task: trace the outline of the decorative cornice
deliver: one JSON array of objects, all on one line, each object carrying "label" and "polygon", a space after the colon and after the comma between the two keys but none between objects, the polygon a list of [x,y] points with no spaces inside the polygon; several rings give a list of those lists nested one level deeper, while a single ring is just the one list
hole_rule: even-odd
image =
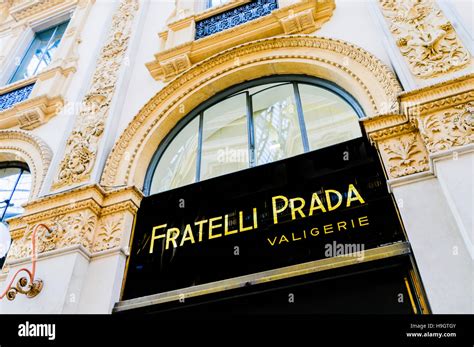
[{"label": "decorative cornice", "polygon": [[415,131],[416,129],[412,124],[407,122],[403,124],[387,127],[369,134],[369,138],[373,141],[379,141],[395,137]]},{"label": "decorative cornice", "polygon": [[[302,61],[307,60],[309,64],[330,66],[335,70],[347,74],[360,91],[364,91],[365,95],[372,110],[366,109],[367,114],[379,114],[383,105],[389,105],[387,111],[398,112],[397,96],[401,91],[401,87],[392,71],[371,54],[358,47],[343,41],[306,35],[290,36],[274,37],[244,44],[220,53],[194,65],[190,68],[176,77],[150,100],[131,121],[112,150],[107,161],[101,181],[103,185],[127,184],[131,168],[141,144],[160,119],[178,103],[182,103],[184,98],[211,80],[218,80],[221,75],[240,70],[245,67],[260,64],[267,61],[272,63],[295,60]],[[127,161],[128,168],[125,173],[125,182],[114,182],[119,166],[124,164],[122,159],[126,150],[130,157]],[[354,73],[355,66],[351,65],[351,69],[337,62],[342,56],[361,68],[359,76]],[[371,89],[364,83],[369,77],[378,82],[378,86],[371,84]],[[375,101],[373,93],[384,93],[383,100]],[[145,124],[147,128],[140,140],[134,138],[142,130]],[[160,112],[150,124],[149,118],[158,108]],[[132,141],[138,141],[133,148],[129,148]],[[267,53],[271,54],[259,57],[258,54]],[[324,58],[327,54],[331,56],[332,60]]]},{"label": "decorative cornice", "polygon": [[52,233],[40,235],[38,248],[40,253],[66,248],[76,245],[81,245],[89,252],[99,252],[120,246],[124,236],[128,234],[143,196],[136,187],[127,187],[106,192],[99,186],[91,185],[31,201],[25,205],[25,212],[21,215],[8,220],[13,243],[6,263],[18,261],[29,254],[31,233],[30,227],[39,222],[46,224],[50,227]]},{"label": "decorative cornice", "polygon": [[120,68],[128,47],[135,15],[138,9],[138,0],[122,0],[112,19],[111,29],[101,51],[92,80],[91,86],[83,101],[84,107],[76,119],[74,128],[66,143],[64,157],[59,166],[59,170],[52,187],[58,189],[67,186],[77,185],[88,180],[94,165],[100,141],[104,132],[106,122],[114,94]]},{"label": "decorative cornice", "polygon": [[23,20],[38,14],[39,13],[49,11],[54,7],[65,2],[64,0],[14,0],[11,7],[9,12],[13,18],[17,21]]},{"label": "decorative cornice", "polygon": [[[186,56],[189,61],[189,65],[197,64],[212,55],[245,43],[282,34],[299,34],[313,32],[318,29],[331,17],[335,7],[334,0],[315,1],[311,0],[295,0],[295,2],[282,8],[273,10],[270,14],[216,33],[197,40],[191,37],[183,42],[171,42],[175,36],[162,33],[158,36],[167,42],[163,47],[172,47],[155,54],[154,60],[146,64],[147,68],[155,79],[168,81],[183,70],[175,68],[173,76],[169,73],[173,70],[165,70],[166,62],[174,61],[178,56]],[[191,20],[188,25],[194,25],[194,20]],[[175,30],[170,26],[167,32]]]},{"label": "decorative cornice", "polygon": [[473,100],[474,94],[473,85],[474,87],[474,74],[469,74],[455,79],[449,80],[419,89],[406,92],[400,94],[399,98],[402,108],[406,114],[412,115],[432,113],[463,103]]},{"label": "decorative cornice", "polygon": [[407,122],[408,118],[404,115],[396,113],[391,114],[383,114],[375,116],[376,117],[367,118],[361,121],[367,133],[370,133],[402,124]]}]

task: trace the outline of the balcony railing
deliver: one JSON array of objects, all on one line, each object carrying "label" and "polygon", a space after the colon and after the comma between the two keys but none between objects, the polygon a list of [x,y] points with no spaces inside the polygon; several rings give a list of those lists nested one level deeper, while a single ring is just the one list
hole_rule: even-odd
[{"label": "balcony railing", "polygon": [[0,95],[0,112],[8,109],[12,107],[16,104],[25,100],[29,97],[35,83],[26,85]]},{"label": "balcony railing", "polygon": [[232,9],[204,19],[200,21],[196,22],[196,27],[195,40],[200,39],[239,25],[264,16],[269,14],[274,10],[278,8],[277,0],[255,0],[247,4],[242,5]]}]

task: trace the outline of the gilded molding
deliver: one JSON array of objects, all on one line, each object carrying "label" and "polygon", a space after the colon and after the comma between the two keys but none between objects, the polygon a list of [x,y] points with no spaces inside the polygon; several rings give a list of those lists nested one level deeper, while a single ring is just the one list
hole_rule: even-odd
[{"label": "gilded molding", "polygon": [[438,83],[419,89],[404,92],[399,95],[399,99],[401,104],[401,109],[407,114],[413,116],[437,111],[454,106],[458,104],[465,103],[473,100],[474,96],[474,74],[468,74],[463,76]]},{"label": "gilded molding", "polygon": [[426,150],[419,134],[415,131],[411,132],[402,132],[399,136],[386,138],[378,142],[378,147],[390,179],[397,178],[429,170],[428,157]]},{"label": "gilded molding", "polygon": [[471,56],[469,52],[460,41],[452,25],[444,15],[433,0],[379,0],[382,12],[388,24],[390,30],[402,55],[407,62],[412,74],[419,78],[427,79],[452,72],[467,66],[471,61]]},{"label": "gilded molding", "polygon": [[121,244],[121,234],[123,233],[124,223],[124,214],[112,214],[105,217],[101,220],[94,242],[92,250],[94,252],[98,252],[117,247]]},{"label": "gilded molding", "polygon": [[84,106],[77,118],[72,132],[67,141],[64,157],[59,166],[58,173],[53,184],[53,189],[79,184],[88,180],[95,162],[100,140],[104,132],[106,122],[114,94],[120,68],[126,53],[131,34],[133,21],[138,8],[138,0],[123,0],[114,14],[112,20],[111,29],[100,54],[92,80],[92,85],[82,102]]},{"label": "gilded molding", "polygon": [[[284,34],[303,34],[314,32],[330,19],[335,8],[334,0],[315,1],[311,0],[291,0],[289,5],[274,10],[268,15],[202,38],[194,41],[194,29],[195,21],[203,19],[202,15],[186,17],[177,22],[169,24],[167,30],[158,34],[162,42],[161,46],[167,48],[155,54],[155,60],[145,64],[154,79],[168,81],[184,70],[180,69],[171,69],[166,65],[178,57],[186,56],[189,61],[188,67],[203,61],[212,55],[249,42]],[[212,13],[223,11],[229,9],[225,6],[220,9],[212,9]],[[180,35],[169,35],[177,31],[187,33]],[[184,34],[187,38],[177,42],[176,36],[182,38]],[[241,3],[235,2],[232,6],[241,5]]]},{"label": "gilded molding", "polygon": [[130,232],[130,228],[139,206],[142,196],[136,188],[132,187],[106,192],[98,186],[93,185],[42,198],[32,201],[25,205],[25,214],[9,219],[12,241],[12,245],[7,258],[7,263],[23,258],[28,257],[31,251],[31,245],[32,227],[40,222],[48,226],[51,232],[38,234],[38,254],[75,245],[80,245],[88,251],[93,253],[117,247]]},{"label": "gilded molding", "polygon": [[50,164],[52,157],[52,151],[46,143],[36,136],[28,132],[21,130],[0,130],[0,161],[17,160],[24,161],[28,166],[32,176],[31,197],[35,197],[38,195]]},{"label": "gilded molding", "polygon": [[65,2],[65,0],[13,0],[12,4],[9,11],[11,16],[17,21],[23,20],[38,14],[39,13],[49,11],[56,6]]},{"label": "gilded molding", "polygon": [[362,120],[364,127],[371,142],[375,145],[378,150],[389,179],[399,178],[405,176],[429,170],[428,152],[419,131],[414,123],[410,121],[406,115],[398,114],[388,114],[384,115],[380,115],[374,118]]},{"label": "gilded molding", "polygon": [[[360,98],[360,103],[365,97],[366,106],[365,110],[368,115],[380,113],[384,110],[398,112],[398,103],[397,96],[401,91],[401,87],[392,71],[371,54],[358,47],[343,41],[306,35],[297,35],[271,38],[248,43],[228,50],[211,57],[200,63],[196,64],[175,78],[161,90],[143,107],[126,128],[110,153],[105,166],[101,180],[101,185],[110,186],[125,184],[132,184],[129,179],[132,166],[143,143],[162,118],[183,104],[186,97],[211,81],[219,81],[222,75],[228,75],[233,72],[242,76],[242,69],[257,66],[261,69],[262,63],[275,64],[275,70],[280,64],[297,69],[296,64],[292,64],[293,60],[300,62],[305,61],[314,66],[320,65],[330,66],[333,71],[333,75],[342,74],[350,78],[354,86],[358,87],[357,91],[364,94]],[[365,85],[369,78],[375,82],[369,86]],[[347,59],[347,66],[337,62]],[[117,179],[119,171],[123,178]],[[306,74],[312,73],[307,69]]]}]

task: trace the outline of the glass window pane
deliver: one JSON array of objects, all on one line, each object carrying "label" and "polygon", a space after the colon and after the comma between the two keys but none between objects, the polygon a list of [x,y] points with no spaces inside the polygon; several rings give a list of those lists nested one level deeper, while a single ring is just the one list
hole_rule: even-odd
[{"label": "glass window pane", "polygon": [[303,84],[299,84],[299,88],[310,149],[315,150],[353,139],[362,136],[361,130],[358,121],[359,118],[353,108],[343,99],[334,93],[319,87]]},{"label": "glass window pane", "polygon": [[293,86],[290,84],[282,85],[268,89],[254,95],[252,99],[255,139],[255,153],[257,165],[264,164],[296,155],[304,152],[296,105],[295,103]]},{"label": "glass window pane", "polygon": [[206,7],[209,8],[210,8],[221,5],[225,3],[230,0],[205,0],[206,2]]},{"label": "glass window pane", "polygon": [[49,64],[67,26],[68,22],[66,22],[59,25],[35,34],[35,38],[23,58],[17,70],[10,80],[10,84],[19,80],[28,78],[44,70]]},{"label": "glass window pane", "polygon": [[193,183],[195,182],[196,171],[199,121],[199,117],[196,117],[180,131],[167,147],[160,159],[152,178],[150,194],[153,194]]},{"label": "glass window pane", "polygon": [[241,170],[249,167],[248,150],[248,144],[246,94],[240,94],[223,101],[206,110],[203,117],[203,136],[202,147],[201,170],[200,178],[201,180]]},{"label": "glass window pane", "polygon": [[0,171],[0,219],[4,214],[5,210],[7,207],[8,200],[9,200],[13,189],[20,173],[22,169],[11,167],[13,168],[1,168]]},{"label": "glass window pane", "polygon": [[19,181],[13,194],[7,211],[5,219],[23,213],[24,210],[22,206],[24,204],[28,201],[31,185],[31,174],[27,171],[23,171]]}]

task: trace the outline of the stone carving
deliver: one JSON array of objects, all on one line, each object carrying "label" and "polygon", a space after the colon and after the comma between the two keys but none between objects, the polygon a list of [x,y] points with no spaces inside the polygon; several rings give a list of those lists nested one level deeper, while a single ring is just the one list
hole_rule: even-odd
[{"label": "stone carving", "polygon": [[142,195],[135,187],[122,188],[107,193],[100,187],[96,185],[90,185],[70,190],[66,192],[43,197],[28,203],[25,207],[25,213],[8,220],[12,239],[12,245],[8,254],[7,263],[15,260],[29,257],[31,253],[31,240],[32,232],[31,228],[39,223],[46,225],[49,229],[43,228],[37,232],[37,254],[54,251],[73,246],[83,246],[85,250],[93,255],[98,252],[120,247],[123,233],[133,225],[133,219],[137,212]]},{"label": "stone carving", "polygon": [[173,58],[162,62],[163,71],[165,79],[166,80],[167,80],[175,76],[181,72],[187,69],[191,66],[191,63],[189,58],[187,54],[183,54]]},{"label": "stone carving", "polygon": [[105,124],[113,97],[120,67],[124,59],[130,37],[134,17],[138,8],[138,0],[122,0],[112,20],[111,30],[103,47],[92,79],[92,85],[83,100],[83,108],[78,116],[73,130],[66,143],[65,155],[59,167],[59,172],[53,185],[54,189],[83,182],[89,179],[97,153],[100,140],[105,128]]},{"label": "stone carving", "polygon": [[98,252],[104,250],[113,248],[119,246],[121,241],[121,234],[123,230],[124,214],[116,214],[109,216],[105,217],[100,223],[96,237],[94,241],[93,250],[94,252]]},{"label": "stone carving", "polygon": [[317,27],[313,15],[313,9],[309,9],[295,15],[291,15],[280,20],[282,26],[284,30],[285,34],[292,34],[302,32],[310,32],[316,30]]},{"label": "stone carving", "polygon": [[458,38],[452,25],[437,6],[433,0],[380,0],[383,15],[387,20],[391,32],[401,53],[407,61],[412,73],[419,78],[429,78],[456,70],[465,66],[469,63],[471,58],[469,53]]},{"label": "stone carving", "polygon": [[[259,64],[267,60],[272,62],[284,59],[291,63],[291,59],[306,60],[310,63],[330,65],[336,71],[342,71],[348,75],[370,102],[373,110],[366,109],[374,114],[382,112],[381,107],[386,106],[388,112],[398,112],[398,104],[397,95],[401,92],[401,88],[393,72],[375,57],[361,48],[339,40],[303,35],[295,35],[259,40],[241,45],[211,57],[200,63],[194,65],[170,82],[145,105],[129,124],[115,145],[107,160],[101,182],[105,186],[111,186],[117,184],[128,184],[132,166],[135,162],[139,147],[148,136],[163,115],[182,102],[186,95],[200,88],[212,78],[217,80],[223,75],[228,74],[231,69],[239,70],[248,65]],[[354,62],[349,68],[336,62],[342,60],[341,55]],[[370,85],[371,89],[364,83],[368,76],[374,77],[377,86]],[[383,102],[374,98],[374,90],[383,92],[384,97]],[[248,58],[263,52],[270,52],[267,56],[255,60]],[[318,50],[334,56],[333,60],[321,58]],[[292,54],[278,54],[282,48],[292,52]],[[186,86],[186,94],[180,94],[179,90]],[[119,172],[124,173],[125,180],[117,177]],[[355,66],[360,66],[363,71],[354,72]],[[234,64],[238,58],[240,63]]]},{"label": "stone carving", "polygon": [[38,195],[51,161],[52,157],[52,151],[46,143],[36,136],[26,131],[20,130],[0,130],[0,153],[12,155],[18,158],[22,161],[26,162],[30,170],[32,176],[31,197],[34,197]]},{"label": "stone carving", "polygon": [[[97,221],[97,217],[90,211],[84,210],[76,213],[68,214],[62,214],[54,217],[45,223],[50,228],[50,232],[43,229],[38,234],[37,252],[40,253],[66,247],[67,246],[82,244],[87,250],[92,250],[92,241]],[[13,259],[17,259],[29,256],[31,253],[31,241],[32,231],[29,227],[20,239],[14,240],[10,249],[8,256],[9,260]]]},{"label": "stone carving", "polygon": [[456,146],[460,146],[470,144],[474,142],[474,102],[470,102],[451,107],[450,109],[432,114],[417,117],[416,122],[425,143],[430,153],[446,150]]},{"label": "stone carving", "polygon": [[388,139],[381,142],[379,148],[382,152],[382,156],[386,157],[385,164],[391,178],[396,178],[428,170],[428,159],[416,133],[412,132],[401,136]]}]

